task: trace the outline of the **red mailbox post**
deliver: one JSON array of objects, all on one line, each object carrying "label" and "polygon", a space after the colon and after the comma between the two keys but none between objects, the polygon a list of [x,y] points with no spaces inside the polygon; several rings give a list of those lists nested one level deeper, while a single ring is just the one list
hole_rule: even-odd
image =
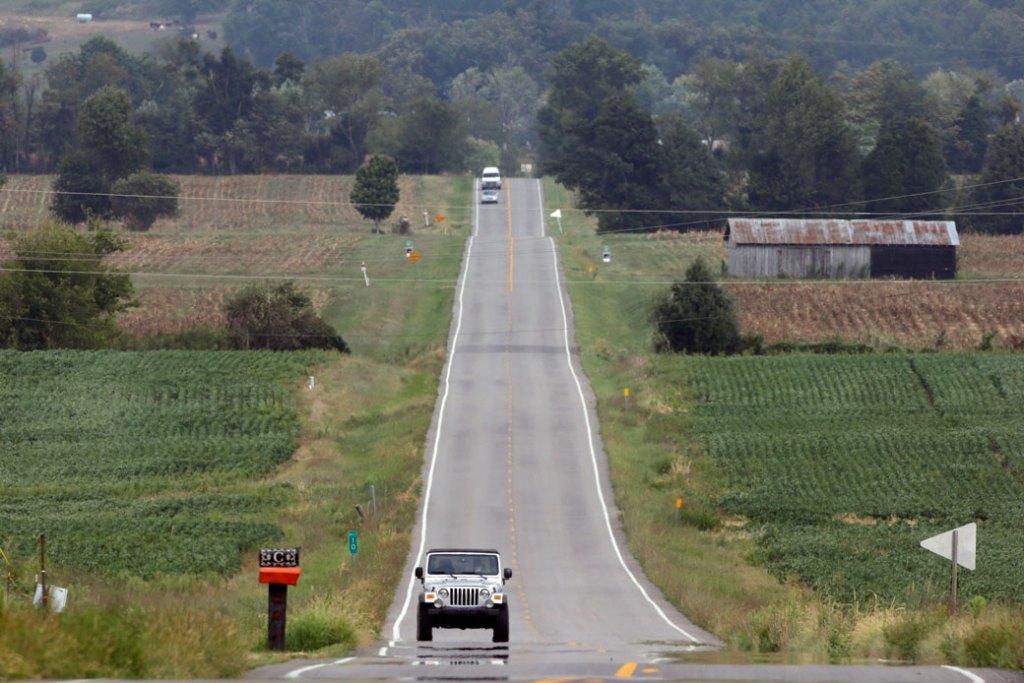
[{"label": "red mailbox post", "polygon": [[286,638],[285,628],[286,624],[287,586],[296,585],[301,572],[299,565],[299,549],[300,548],[266,548],[260,550],[259,563],[259,582],[268,584],[268,635],[267,646],[269,650],[285,650]]}]

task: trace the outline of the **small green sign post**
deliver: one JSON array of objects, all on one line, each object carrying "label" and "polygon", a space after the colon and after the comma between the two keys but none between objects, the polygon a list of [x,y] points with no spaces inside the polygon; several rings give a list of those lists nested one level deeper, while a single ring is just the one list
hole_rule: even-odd
[{"label": "small green sign post", "polygon": [[349,549],[352,559],[354,565],[356,555],[358,551],[358,531],[350,531],[348,535],[348,543]]},{"label": "small green sign post", "polygon": [[404,240],[405,253],[406,257],[410,257],[413,251],[413,240]]}]

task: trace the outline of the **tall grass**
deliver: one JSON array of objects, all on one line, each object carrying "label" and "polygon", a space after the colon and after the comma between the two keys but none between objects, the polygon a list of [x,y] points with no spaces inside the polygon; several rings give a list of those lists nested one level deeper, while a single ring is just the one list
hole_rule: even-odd
[{"label": "tall grass", "polygon": [[78,604],[61,614],[45,614],[32,608],[9,603],[0,613],[0,679],[72,678],[197,678],[238,676],[244,669],[246,645],[234,623],[222,615],[191,607],[184,601],[180,606],[152,609],[138,605],[116,604],[106,606]]}]

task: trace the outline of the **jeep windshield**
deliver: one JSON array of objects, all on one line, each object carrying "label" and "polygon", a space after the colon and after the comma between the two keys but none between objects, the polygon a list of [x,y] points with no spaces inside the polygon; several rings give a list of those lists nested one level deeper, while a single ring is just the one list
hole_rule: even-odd
[{"label": "jeep windshield", "polygon": [[452,574],[495,575],[499,574],[498,557],[494,555],[470,554],[447,554],[443,553],[430,555],[427,564],[427,574]]}]

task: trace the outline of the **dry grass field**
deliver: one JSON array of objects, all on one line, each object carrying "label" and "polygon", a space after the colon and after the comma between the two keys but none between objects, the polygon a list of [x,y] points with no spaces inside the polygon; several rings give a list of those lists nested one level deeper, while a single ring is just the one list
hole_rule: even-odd
[{"label": "dry grass field", "polygon": [[[133,274],[139,305],[122,314],[119,322],[126,331],[138,337],[182,332],[194,326],[214,326],[223,323],[222,307],[227,297],[240,288],[257,280],[293,280],[311,294],[315,305],[322,308],[340,283],[361,282],[360,263],[366,259],[378,272],[384,265],[382,251],[402,237],[395,235],[371,235],[370,226],[348,202],[353,176],[265,176],[221,177],[175,176],[181,187],[179,217],[159,219],[147,233],[125,233],[131,248],[107,258],[110,266]],[[11,176],[0,194],[0,227],[5,237],[49,220],[51,176]],[[417,236],[440,233],[433,216],[443,209],[449,183],[448,178],[404,176],[399,180],[401,199],[384,230],[402,215],[408,216]],[[0,259],[11,257],[10,239],[0,239]],[[424,227],[423,211],[427,212],[430,225]],[[400,254],[400,249],[391,248],[387,254]]]},{"label": "dry grass field", "polygon": [[[147,233],[127,233],[132,249],[109,257],[109,265],[134,274],[140,305],[122,315],[121,324],[134,335],[180,332],[195,324],[219,325],[224,298],[256,278],[291,278],[312,292],[315,301],[323,306],[340,282],[358,282],[360,258],[379,271],[397,235],[376,236],[348,202],[353,177],[270,175],[227,177],[177,176],[182,189],[179,217],[159,220]],[[963,235],[959,256],[959,273],[956,281],[726,281],[725,288],[735,297],[742,332],[762,335],[766,343],[787,342],[810,343],[836,340],[882,348],[893,345],[913,348],[972,349],[988,340],[996,348],[1024,347],[1024,236]],[[726,248],[719,232],[687,233],[662,232],[630,238],[636,272],[652,273],[650,259],[660,259],[656,270],[668,278],[680,277],[687,261],[698,253],[711,261],[713,268],[726,259]],[[48,219],[50,176],[13,176],[0,194],[0,228],[5,232],[23,230]],[[403,176],[400,182],[402,200],[391,217],[408,216],[417,235],[441,232],[431,217],[442,208],[450,181],[442,178]],[[9,256],[9,243],[0,239],[0,259]],[[424,228],[423,212],[430,216]]]},{"label": "dry grass field", "polygon": [[[780,342],[813,343],[837,340],[880,348],[891,346],[953,350],[975,349],[989,337],[992,347],[1024,349],[1024,235],[1004,236],[961,234],[961,246],[958,252],[958,278],[953,281],[877,280],[844,281],[766,280],[751,282],[725,281],[724,287],[735,297],[739,321],[744,334],[761,334],[767,344]],[[661,231],[639,239],[656,242],[660,250],[678,253],[680,262],[686,254],[702,253],[715,268],[727,259],[726,246],[719,232],[678,234]]]}]

